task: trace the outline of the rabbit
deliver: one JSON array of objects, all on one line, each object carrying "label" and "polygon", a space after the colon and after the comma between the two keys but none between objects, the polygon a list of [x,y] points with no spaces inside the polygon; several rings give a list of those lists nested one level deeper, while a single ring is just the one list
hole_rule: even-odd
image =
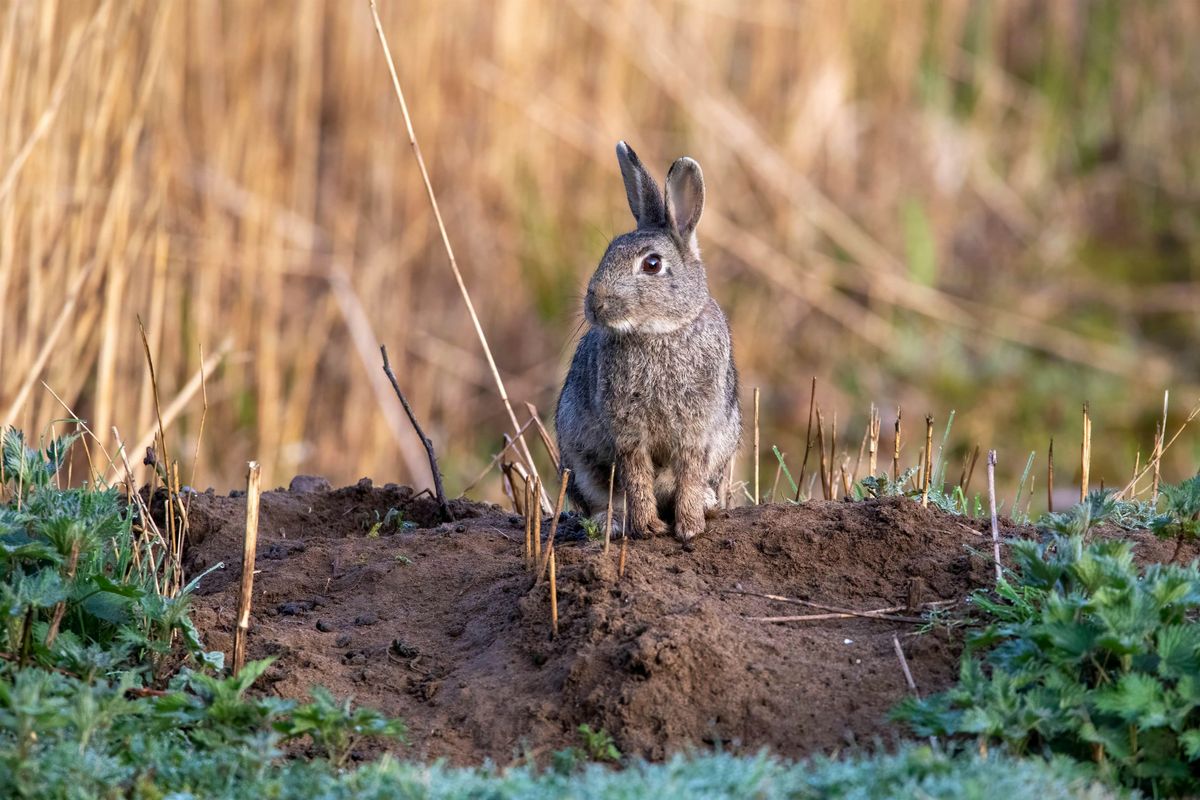
[{"label": "rabbit", "polygon": [[589,327],[577,347],[557,404],[555,421],[562,466],[571,470],[567,491],[572,504],[586,516],[605,513],[611,464],[616,463],[616,506],[625,495],[632,535],[655,536],[669,530],[659,512],[674,516],[675,537],[686,543],[704,531],[707,512],[715,509],[723,478],[741,440],[741,418],[730,328],[722,309],[710,295],[696,236],[706,194],[700,165],[688,156],[677,159],[668,170],[664,195],[628,144],[620,142],[615,148],[636,229],[612,240],[587,288],[583,311]]}]

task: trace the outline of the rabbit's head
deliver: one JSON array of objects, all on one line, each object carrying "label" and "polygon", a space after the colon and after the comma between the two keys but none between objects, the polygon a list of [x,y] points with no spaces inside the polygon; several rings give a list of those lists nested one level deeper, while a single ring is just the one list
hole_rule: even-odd
[{"label": "rabbit's head", "polygon": [[664,195],[630,146],[620,141],[616,149],[630,207],[637,224],[636,229],[612,240],[589,284],[585,302],[585,316],[591,324],[619,334],[664,334],[681,328],[698,318],[710,298],[695,233],[704,204],[704,182],[699,164],[686,156],[675,161],[668,171]]}]

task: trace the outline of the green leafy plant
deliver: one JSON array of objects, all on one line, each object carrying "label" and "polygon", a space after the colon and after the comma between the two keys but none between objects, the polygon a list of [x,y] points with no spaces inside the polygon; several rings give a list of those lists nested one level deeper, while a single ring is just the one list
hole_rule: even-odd
[{"label": "green leafy plant", "polygon": [[957,688],[924,700],[906,700],[895,713],[921,735],[967,734],[1004,743],[1016,753],[1055,753],[1093,762],[1100,773],[1130,786],[1163,794],[1200,791],[1200,637],[1200,574],[1195,566],[1151,565],[1141,572],[1135,564],[1129,541],[1085,542],[1082,532],[1068,537],[1052,534],[1045,542],[1016,541],[1010,545],[1016,571],[991,593],[977,593],[972,599],[989,624],[969,638]]},{"label": "green leafy plant", "polygon": [[288,718],[275,724],[275,729],[289,739],[307,735],[334,765],[340,767],[346,762],[355,746],[365,738],[383,738],[404,741],[407,728],[402,721],[388,718],[374,710],[360,707],[354,708],[350,697],[340,703],[323,687],[316,687],[311,690],[313,702],[295,709]]},{"label": "green leafy plant", "polygon": [[608,761],[615,762],[620,760],[621,754],[610,734],[603,729],[594,730],[587,724],[581,724],[577,730],[581,738],[584,750],[591,761]]},{"label": "green leafy plant", "polygon": [[598,520],[591,517],[580,517],[579,522],[587,538],[592,541],[601,540],[603,537],[602,523]]},{"label": "green leafy plant", "polygon": [[1150,526],[1157,536],[1164,538],[1173,538],[1176,542],[1176,548],[1171,560],[1177,561],[1183,543],[1200,538],[1200,474],[1177,485],[1162,485],[1161,492],[1164,505],[1164,513],[1155,518]]}]

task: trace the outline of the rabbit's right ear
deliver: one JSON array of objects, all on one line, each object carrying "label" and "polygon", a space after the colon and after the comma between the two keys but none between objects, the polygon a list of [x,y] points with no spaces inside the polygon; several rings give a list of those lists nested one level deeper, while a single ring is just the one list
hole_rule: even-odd
[{"label": "rabbit's right ear", "polygon": [[663,196],[655,182],[642,164],[634,151],[623,140],[615,147],[631,211],[637,223],[638,228],[648,228],[663,227],[666,223],[666,214]]}]

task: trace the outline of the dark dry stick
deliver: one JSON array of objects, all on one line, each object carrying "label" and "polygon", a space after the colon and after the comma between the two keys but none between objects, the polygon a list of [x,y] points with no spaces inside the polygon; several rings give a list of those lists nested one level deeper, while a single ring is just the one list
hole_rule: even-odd
[{"label": "dark dry stick", "polygon": [[610,476],[608,492],[604,541],[604,553],[607,554],[610,548],[611,530],[613,519],[613,498],[615,478],[615,460],[610,469]]},{"label": "dark dry stick", "polygon": [[760,501],[760,389],[756,386],[753,392],[753,420],[754,424],[753,447],[754,466],[753,470],[754,488],[754,504],[758,505]]},{"label": "dark dry stick", "polygon": [[233,673],[237,675],[244,663],[252,596],[259,515],[259,494],[261,471],[259,463],[251,460],[248,466],[246,504],[246,514],[244,534],[242,576],[235,633],[233,657]]},{"label": "dark dry stick", "polygon": [[816,378],[814,375],[812,378],[810,397],[810,404],[808,418],[808,424],[806,434],[806,443],[804,455],[797,483],[797,489],[795,499],[798,503],[800,499],[801,488],[803,485],[808,461],[812,445],[812,429],[815,400]]},{"label": "dark dry stick", "polygon": [[995,468],[997,460],[996,450],[989,450],[988,455],[988,481],[991,518],[991,525],[994,553],[996,580],[1000,582],[1002,575],[1000,555],[1000,543],[995,490]]},{"label": "dark dry stick", "polygon": [[391,367],[386,347],[382,344],[380,348],[383,362],[383,368],[412,425],[422,442],[427,454],[434,483],[436,498],[445,521],[453,521],[454,519],[446,498],[442,482],[442,478],[432,442],[425,434],[418,421],[409,403],[400,388],[396,377]]},{"label": "dark dry stick", "polygon": [[970,487],[980,451],[980,445],[977,443],[972,452],[965,480],[965,482],[960,482],[963,488],[964,497],[968,496]]},{"label": "dark dry stick", "polygon": [[1053,493],[1054,487],[1054,442],[1052,436],[1049,441],[1048,454],[1047,483],[1047,513],[1053,513],[1054,509]]},{"label": "dark dry stick", "polygon": [[819,405],[816,410],[818,429],[817,440],[819,457],[820,461],[819,466],[819,473],[821,480],[823,494],[823,498],[827,500],[831,499],[831,488],[829,484],[829,468],[827,467],[826,456],[824,430],[824,420],[822,412]]},{"label": "dark dry stick", "polygon": [[798,504],[800,500],[800,487],[804,487],[804,472],[809,466],[809,454],[812,450],[812,410],[815,406],[817,397],[817,379],[816,375],[812,375],[812,389],[809,393],[809,429],[804,434],[804,461],[800,462],[800,476],[796,483],[796,500]]},{"label": "dark dry stick", "polygon": [[897,406],[895,425],[894,447],[893,454],[893,481],[898,483],[900,474],[899,466],[900,461],[902,426],[902,410],[900,406]]},{"label": "dark dry stick", "polygon": [[554,508],[552,521],[545,553],[537,571],[537,582],[540,583],[546,572],[550,558],[554,552],[556,532],[563,507],[568,483],[571,473],[571,469],[564,469],[561,474],[560,491]]}]

